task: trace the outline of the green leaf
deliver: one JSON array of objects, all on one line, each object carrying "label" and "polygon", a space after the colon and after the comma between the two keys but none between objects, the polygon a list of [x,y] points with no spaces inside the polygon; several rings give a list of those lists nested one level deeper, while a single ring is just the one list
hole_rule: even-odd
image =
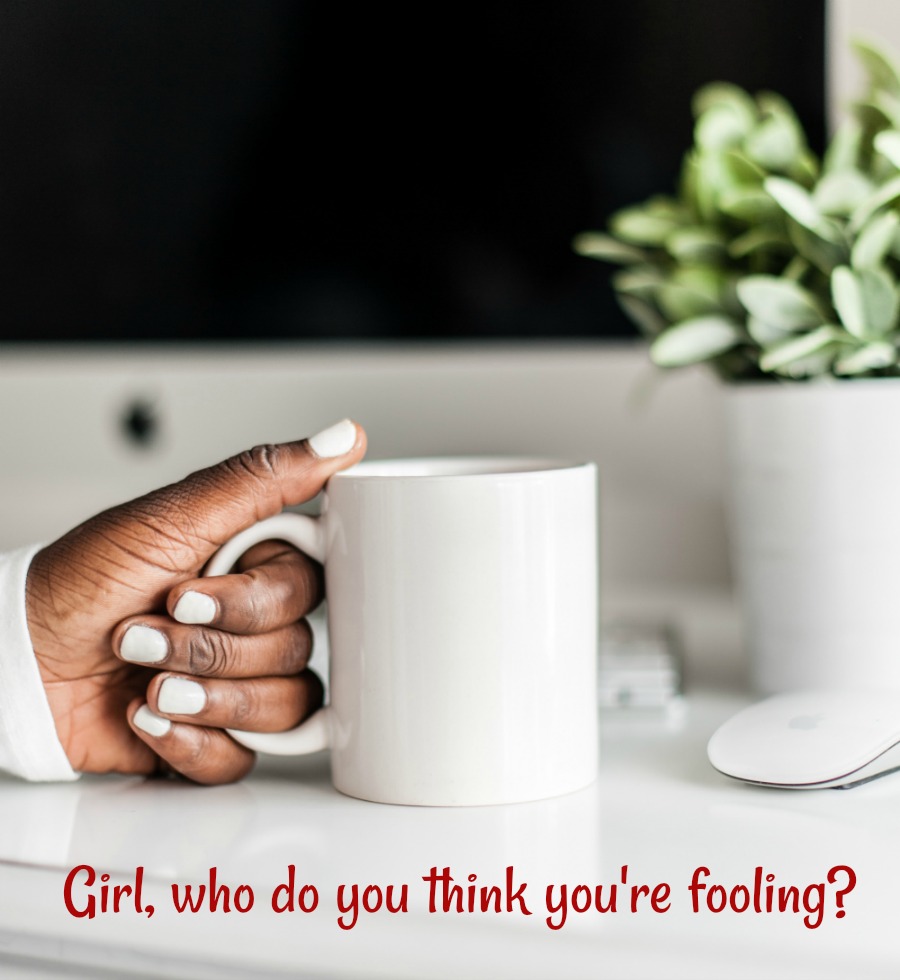
[{"label": "green leaf", "polygon": [[793,332],[776,327],[748,314],[747,321],[747,331],[752,339],[762,348],[770,347],[787,339],[794,336]]},{"label": "green leaf", "polygon": [[667,321],[663,318],[652,304],[637,296],[619,292],[616,297],[620,306],[628,317],[638,328],[640,332],[646,336],[654,337],[663,331],[668,326]]},{"label": "green leaf", "polygon": [[637,296],[649,302],[654,301],[660,286],[666,281],[663,273],[656,267],[648,265],[646,266],[637,266],[614,273],[611,279],[612,286],[616,292]]},{"label": "green leaf", "polygon": [[900,219],[895,212],[884,212],[873,217],[861,230],[851,252],[851,265],[856,269],[880,265],[891,250],[900,226]]},{"label": "green leaf", "polygon": [[873,142],[875,149],[885,157],[895,168],[900,169],[900,133],[896,130],[883,130],[875,135]]},{"label": "green leaf", "polygon": [[798,184],[785,178],[769,177],[764,184],[765,189],[789,216],[799,224],[827,242],[835,242],[840,240],[839,229],[820,212],[809,192]]},{"label": "green leaf", "polygon": [[826,215],[848,216],[865,200],[870,197],[874,189],[871,181],[858,171],[844,170],[825,175],[817,184],[812,196],[814,205],[819,212]]},{"label": "green leaf", "polygon": [[[795,112],[790,102],[781,95],[774,91],[766,90],[756,94],[756,103],[760,112],[766,117],[782,117],[802,135],[802,128]],[[801,140],[805,145],[805,138]]]},{"label": "green leaf", "polygon": [[626,208],[613,214],[609,223],[610,230],[615,237],[631,244],[661,247],[670,233],[678,227],[677,221],[673,216],[654,211],[645,204]]},{"label": "green leaf", "polygon": [[723,155],[724,161],[733,178],[737,183],[753,185],[761,185],[766,175],[765,171],[738,148],[733,148],[726,151]]},{"label": "green leaf", "polygon": [[867,321],[870,336],[882,336],[895,329],[900,308],[900,298],[895,280],[887,270],[881,267],[859,269],[855,274],[861,281]]},{"label": "green leaf", "polygon": [[808,333],[788,339],[764,351],[760,358],[760,368],[767,372],[783,369],[792,363],[802,361],[813,355],[838,349],[836,345],[847,335],[835,326],[826,324]]},{"label": "green leaf", "polygon": [[750,159],[766,170],[773,171],[786,171],[797,157],[803,145],[802,137],[797,128],[789,118],[779,113],[771,116],[760,124],[745,140],[744,147]]},{"label": "green leaf", "polygon": [[882,268],[865,268],[854,271],[844,265],[834,269],[831,279],[832,299],[839,316],[848,333],[860,339],[877,339],[892,330],[896,323],[900,301],[894,279]]},{"label": "green leaf", "polygon": [[728,247],[728,254],[733,258],[739,259],[762,250],[775,251],[792,251],[791,242],[781,232],[764,227],[754,227],[733,240]]},{"label": "green leaf", "polygon": [[773,326],[784,330],[795,331],[819,325],[825,320],[825,313],[815,296],[794,281],[773,276],[759,275],[742,278],[737,285],[737,293],[741,303],[751,315]]},{"label": "green leaf", "polygon": [[660,217],[666,217],[676,221],[680,221],[684,219],[685,215],[682,205],[675,199],[666,195],[659,194],[651,197],[644,202],[642,206],[649,214]]},{"label": "green leaf", "polygon": [[741,143],[747,135],[753,124],[753,120],[747,118],[733,103],[719,102],[703,112],[697,120],[694,131],[694,142],[703,150],[718,152]]},{"label": "green leaf", "polygon": [[893,129],[900,129],[900,99],[894,94],[883,91],[879,91],[874,98],[875,103],[886,117],[888,118]]},{"label": "green leaf", "polygon": [[756,117],[756,107],[752,98],[745,90],[730,82],[719,81],[708,83],[694,93],[691,105],[694,118],[698,117],[714,106],[724,104],[732,106],[735,110],[745,116],[751,125]]},{"label": "green leaf", "polygon": [[799,282],[804,278],[811,268],[810,262],[801,255],[797,254],[792,257],[781,273],[781,277],[787,279]]},{"label": "green leaf", "polygon": [[872,87],[882,89],[900,97],[900,75],[890,58],[878,47],[869,40],[853,39],[851,46],[867,73]]},{"label": "green leaf", "polygon": [[779,206],[763,188],[741,184],[732,187],[722,193],[718,200],[718,207],[724,214],[752,224],[760,224],[781,213]]},{"label": "green leaf", "polygon": [[809,149],[805,149],[798,156],[788,171],[788,176],[796,182],[805,187],[811,187],[819,177],[820,169],[819,163],[816,157]]},{"label": "green leaf", "polygon": [[851,105],[854,114],[866,133],[871,134],[880,130],[894,128],[895,121],[887,108],[878,104],[877,95],[870,99],[863,99],[855,100]]},{"label": "green leaf", "polygon": [[716,230],[704,227],[695,226],[681,228],[673,232],[666,240],[666,249],[679,263],[688,264],[719,261],[723,256],[725,247],[724,236]]},{"label": "green leaf", "polygon": [[729,319],[718,316],[711,316],[691,319],[675,324],[659,335],[650,347],[650,358],[660,367],[676,367],[707,360],[729,350],[740,342],[742,335],[739,326]]},{"label": "green leaf", "polygon": [[696,190],[698,206],[702,220],[713,222],[717,219],[718,202],[722,196],[735,186],[733,175],[722,154],[717,152],[701,151],[695,156],[696,170]]},{"label": "green leaf", "polygon": [[826,241],[808,230],[797,223],[791,222],[788,226],[788,236],[799,255],[825,274],[829,276],[835,267],[846,262],[849,255],[849,249],[844,242],[838,243]]},{"label": "green leaf", "polygon": [[831,279],[832,302],[844,326],[849,333],[859,338],[863,337],[865,333],[865,308],[859,281],[851,269],[845,266],[840,266],[833,271]]},{"label": "green leaf", "polygon": [[703,212],[697,186],[698,180],[698,173],[697,152],[692,150],[684,155],[678,181],[678,192],[680,200],[684,202],[693,213],[707,219],[711,216]]},{"label": "green leaf", "polygon": [[871,370],[877,370],[887,368],[897,364],[897,350],[894,345],[885,341],[872,343],[867,344],[840,358],[834,364],[835,373],[845,375],[859,375]]},{"label": "green leaf", "polygon": [[824,376],[830,373],[838,348],[833,345],[804,357],[800,358],[774,369],[773,373],[783,377],[796,380]]},{"label": "green leaf", "polygon": [[855,209],[850,219],[850,230],[857,230],[863,226],[876,211],[892,202],[900,196],[900,176],[897,176],[881,186]]},{"label": "green leaf", "polygon": [[662,313],[671,321],[675,322],[722,311],[724,278],[717,269],[707,266],[695,266],[693,267],[678,267],[660,287],[657,294],[657,302]]},{"label": "green leaf", "polygon": [[857,120],[852,117],[847,117],[837,128],[826,151],[823,162],[823,168],[826,173],[832,173],[847,170],[855,170],[858,164],[861,143],[863,135],[863,129]]},{"label": "green leaf", "polygon": [[718,298],[676,282],[661,285],[658,295],[658,304],[664,315],[671,321],[683,320],[721,311],[722,303]]},{"label": "green leaf", "polygon": [[647,254],[643,250],[619,241],[611,236],[596,232],[585,232],[576,236],[572,243],[572,248],[577,254],[587,257],[605,261],[626,264],[638,263],[647,261]]}]

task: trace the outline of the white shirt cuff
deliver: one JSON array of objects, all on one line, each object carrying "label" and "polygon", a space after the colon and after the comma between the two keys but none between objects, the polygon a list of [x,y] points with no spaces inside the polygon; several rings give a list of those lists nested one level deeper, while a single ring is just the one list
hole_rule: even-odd
[{"label": "white shirt cuff", "polygon": [[77,779],[78,775],[72,768],[59,740],[28,631],[25,599],[26,579],[31,560],[41,546],[35,545],[0,555],[0,768],[30,781],[60,781]]}]

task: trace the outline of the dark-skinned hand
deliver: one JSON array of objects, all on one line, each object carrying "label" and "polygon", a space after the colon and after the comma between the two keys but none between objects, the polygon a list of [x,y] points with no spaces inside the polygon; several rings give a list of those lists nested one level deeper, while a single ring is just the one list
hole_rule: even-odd
[{"label": "dark-skinned hand", "polygon": [[234,741],[224,730],[279,731],[295,726],[322,703],[322,683],[307,667],[313,639],[305,617],[323,598],[322,566],[282,542],[263,542],[245,553],[234,574],[200,579],[203,566],[223,543],[248,526],[315,497],[332,474],[361,460],[367,443],[363,429],[347,420],[307,440],[255,448],[135,500],[97,515],[37,553],[27,574],[26,607],[29,630],[59,738],[75,771],[144,774],[171,770],[203,784],[238,780],[253,767],[254,753]]}]

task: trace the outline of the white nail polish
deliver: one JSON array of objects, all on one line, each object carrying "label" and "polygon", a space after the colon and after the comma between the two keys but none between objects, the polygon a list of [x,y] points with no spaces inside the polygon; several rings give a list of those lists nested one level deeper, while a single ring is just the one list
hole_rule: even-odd
[{"label": "white nail polish", "polygon": [[120,655],[126,661],[145,664],[158,663],[162,661],[167,657],[169,650],[167,639],[161,631],[142,625],[135,625],[128,628],[122,639],[120,647]]},{"label": "white nail polish", "polygon": [[142,731],[154,737],[159,737],[168,733],[172,725],[171,721],[156,714],[145,704],[138,709],[133,718],[134,725]]},{"label": "white nail polish", "polygon": [[174,608],[173,615],[174,619],[183,624],[206,624],[212,622],[217,612],[215,600],[209,596],[195,591],[187,591],[181,597]]},{"label": "white nail polish", "polygon": [[358,434],[355,424],[349,419],[345,419],[332,426],[323,430],[308,439],[308,444],[316,456],[323,459],[338,457],[351,451],[356,443]]},{"label": "white nail polish", "polygon": [[207,700],[205,689],[198,683],[184,678],[168,677],[161,684],[157,700],[159,710],[169,714],[192,715],[199,713],[206,706]]}]

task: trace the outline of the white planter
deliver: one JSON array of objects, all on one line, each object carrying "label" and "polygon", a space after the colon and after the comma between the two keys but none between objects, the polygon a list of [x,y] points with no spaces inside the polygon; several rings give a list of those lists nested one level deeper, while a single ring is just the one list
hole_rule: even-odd
[{"label": "white planter", "polygon": [[900,688],[900,379],[873,380],[733,386],[726,393],[730,478],[729,520],[734,569],[742,600],[753,688],[763,694],[816,686]]}]

